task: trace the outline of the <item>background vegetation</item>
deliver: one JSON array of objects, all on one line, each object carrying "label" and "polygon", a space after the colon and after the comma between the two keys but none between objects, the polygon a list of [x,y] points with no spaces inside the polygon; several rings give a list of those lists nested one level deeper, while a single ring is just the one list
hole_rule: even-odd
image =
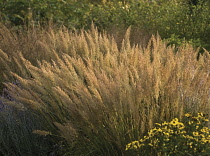
[{"label": "background vegetation", "polygon": [[56,23],[58,25],[64,24],[68,28],[72,29],[77,28],[89,28],[92,22],[101,30],[113,31],[125,29],[132,25],[132,27],[148,35],[155,34],[158,32],[163,39],[168,39],[170,43],[180,45],[184,39],[191,43],[196,47],[201,46],[210,49],[209,37],[210,27],[210,0],[173,0],[169,1],[165,0],[150,1],[144,0],[112,1],[100,0],[96,1],[84,0],[76,1],[78,0],[29,0],[0,0],[0,19],[5,23],[11,23],[17,26],[26,24],[27,26],[41,24],[43,25],[50,22]]},{"label": "background vegetation", "polygon": [[[131,150],[125,150],[127,144],[144,136],[148,130],[154,128],[155,123],[168,122],[175,118],[181,119],[186,112],[204,112],[206,119],[210,119],[209,114],[210,109],[209,92],[210,81],[209,76],[210,63],[209,56],[210,26],[209,1],[199,1],[195,4],[185,0],[133,1],[121,1],[55,0],[51,1],[45,0],[0,0],[0,79],[2,96],[0,100],[0,155],[84,155],[137,155]],[[158,154],[158,151],[151,151],[148,155]],[[209,126],[208,122],[201,126]],[[177,141],[177,145],[182,143]]]}]

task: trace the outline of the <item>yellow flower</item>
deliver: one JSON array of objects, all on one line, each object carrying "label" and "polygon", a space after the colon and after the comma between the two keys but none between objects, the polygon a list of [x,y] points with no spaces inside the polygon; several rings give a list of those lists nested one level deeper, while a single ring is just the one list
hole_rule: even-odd
[{"label": "yellow flower", "polygon": [[169,133],[173,134],[175,132],[173,130],[169,129]]},{"label": "yellow flower", "polygon": [[163,124],[162,122],[163,127],[165,125],[169,125],[168,124],[165,120]]},{"label": "yellow flower", "polygon": [[138,140],[141,142],[144,142],[144,140],[142,139]]},{"label": "yellow flower", "polygon": [[200,130],[202,133],[206,133],[209,134],[210,130],[208,127],[204,127]]},{"label": "yellow flower", "polygon": [[184,124],[183,123],[179,123],[178,126],[178,127],[180,130],[185,128]]},{"label": "yellow flower", "polygon": [[[165,147],[165,143],[170,144],[171,142],[170,140],[173,135],[171,134],[176,134],[175,138],[178,135],[183,139],[187,141],[182,145],[187,145],[187,147],[192,149],[192,150],[197,152],[198,151],[197,147],[200,148],[200,146],[204,146],[209,143],[210,143],[210,129],[207,127],[202,127],[205,125],[199,125],[202,124],[206,120],[208,120],[203,117],[203,113],[198,113],[198,116],[193,116],[189,113],[185,114],[186,117],[190,117],[188,121],[191,126],[183,124],[178,118],[175,118],[169,122],[164,121],[164,123],[160,124],[159,123],[155,123],[157,126],[149,131],[147,136],[144,136],[144,138],[138,141],[134,141],[126,146],[126,150],[130,149],[134,149],[134,150],[141,147],[141,146],[150,146],[150,148],[155,148],[159,147],[159,142],[162,140]],[[192,128],[197,130],[193,131],[192,130],[192,129],[189,129],[190,131],[191,132],[184,131],[188,130],[188,127],[184,128],[186,127],[184,126],[189,126],[189,128],[194,127]],[[191,135],[186,135],[189,134]]]},{"label": "yellow flower", "polygon": [[186,112],[185,116],[188,117],[193,116],[191,114],[187,113]]},{"label": "yellow flower", "polygon": [[144,136],[144,140],[146,140],[150,138],[148,136]]},{"label": "yellow flower", "polygon": [[137,149],[144,145],[145,144],[140,144],[140,142],[138,141],[134,141],[126,145],[126,149],[125,150],[133,149]]},{"label": "yellow flower", "polygon": [[178,118],[176,118],[172,120],[169,124],[174,126],[178,124],[179,122],[178,123]]},{"label": "yellow flower", "polygon": [[192,121],[187,122],[189,123],[189,125],[193,124],[195,122]]},{"label": "yellow flower", "polygon": [[191,136],[187,135],[184,135],[182,136],[188,139],[193,139],[191,140],[195,139]]},{"label": "yellow flower", "polygon": [[163,140],[165,141],[169,141],[171,139],[168,138],[166,139]]},{"label": "yellow flower", "polygon": [[195,136],[199,136],[199,133],[197,132],[193,132],[194,137]]},{"label": "yellow flower", "polygon": [[135,149],[139,148],[135,145],[132,147]]},{"label": "yellow flower", "polygon": [[161,126],[161,124],[157,123],[155,123],[156,125]]},{"label": "yellow flower", "polygon": [[126,149],[124,150],[126,150],[130,149],[131,145],[131,143],[130,143],[126,145]]},{"label": "yellow flower", "polygon": [[186,131],[181,131],[180,134],[186,134]]},{"label": "yellow flower", "polygon": [[193,142],[191,142],[189,143],[186,144],[192,147]]},{"label": "yellow flower", "polygon": [[164,135],[169,136],[170,134],[166,132],[163,132]]},{"label": "yellow flower", "polygon": [[198,113],[198,117],[203,117],[204,116],[203,113]]}]

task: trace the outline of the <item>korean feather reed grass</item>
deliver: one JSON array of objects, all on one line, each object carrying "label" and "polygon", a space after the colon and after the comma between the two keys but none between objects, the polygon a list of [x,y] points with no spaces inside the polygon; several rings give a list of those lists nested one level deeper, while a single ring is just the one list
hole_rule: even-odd
[{"label": "korean feather reed grass", "polygon": [[[70,31],[64,27],[59,28],[51,24],[45,26],[45,27],[41,26],[37,26],[25,27],[17,30],[10,26],[6,25],[0,23],[0,50],[1,50],[8,55],[4,55],[0,57],[4,59],[1,61],[0,72],[0,82],[6,81],[8,79],[15,81],[11,76],[5,79],[5,75],[9,76],[9,74],[4,74],[11,71],[16,73],[19,75],[27,77],[30,76],[25,69],[19,70],[19,66],[23,63],[19,62],[18,61],[20,51],[25,58],[30,61],[33,65],[37,66],[37,60],[45,60],[49,62],[56,59],[55,55],[54,55],[53,51],[56,51],[57,55],[61,56],[64,52],[71,56],[75,55],[74,47],[78,39],[81,38],[82,33],[84,37],[84,32],[78,30]],[[147,35],[139,30],[133,29],[131,32],[131,43],[137,43],[145,47],[151,35]],[[113,35],[120,49],[122,41],[123,40],[126,29],[113,29],[108,32],[108,33]],[[76,45],[79,46],[75,51],[79,54],[85,53],[85,51],[83,52],[84,45]],[[1,91],[3,87],[1,82],[0,87]],[[78,44],[83,44],[84,41],[80,41],[82,42]],[[106,36],[110,36],[112,35],[108,35]],[[93,42],[86,40],[89,42]],[[7,61],[6,63],[3,61]]]},{"label": "korean feather reed grass", "polygon": [[147,47],[143,48],[137,44],[132,46],[130,43],[130,29],[128,29],[119,49],[115,39],[103,33],[99,33],[97,29],[93,27],[91,31],[70,32],[64,29],[56,31],[51,30],[45,34],[46,40],[36,41],[39,43],[41,51],[36,53],[41,56],[38,62],[34,64],[35,54],[33,58],[27,58],[24,53],[15,53],[10,56],[2,50],[0,51],[1,61],[8,69],[15,67],[5,74],[6,77],[12,77],[20,83],[19,86],[8,82],[3,84],[6,86],[8,94],[12,96],[15,100],[14,106],[27,110],[32,110],[42,117],[43,121],[46,123],[44,131],[34,131],[37,132],[46,132],[45,134],[60,136],[62,145],[65,143],[65,148],[60,149],[67,155],[129,155],[125,149],[126,144],[131,141],[140,138],[148,130],[153,128],[155,122],[169,121],[175,117],[181,117],[187,112],[199,112],[208,113],[210,110],[210,92],[209,87],[210,83],[209,74],[210,65],[209,54],[207,51],[197,59],[197,53],[190,44],[184,45],[176,49],[172,46],[168,46],[161,40],[159,36],[153,36],[149,42]]}]

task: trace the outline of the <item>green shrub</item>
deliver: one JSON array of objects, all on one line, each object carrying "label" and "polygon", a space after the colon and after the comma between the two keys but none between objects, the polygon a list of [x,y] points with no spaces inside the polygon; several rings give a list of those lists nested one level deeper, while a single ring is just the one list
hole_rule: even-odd
[{"label": "green shrub", "polygon": [[174,156],[199,155],[206,156],[210,154],[210,130],[206,123],[208,119],[204,117],[203,113],[200,113],[196,116],[192,116],[190,113],[185,114],[185,118],[180,121],[176,118],[169,122],[165,122],[161,124],[157,123],[155,128],[151,129],[148,133],[148,135],[138,141],[134,141],[126,145],[126,150],[133,150],[142,155],[152,155],[169,156],[173,155]]},{"label": "green shrub", "polygon": [[[170,38],[164,39],[165,42],[167,42],[167,45],[176,45],[174,46],[178,47],[182,46],[186,44],[191,44],[195,49],[202,46],[203,45],[205,45],[205,43],[204,43],[199,39],[194,39],[186,40],[185,38],[181,38],[181,37],[175,34],[172,34]],[[202,50],[204,49],[200,49],[200,52],[204,51]]]},{"label": "green shrub", "polygon": [[88,12],[90,12],[90,9],[91,5],[84,0],[82,1],[71,1],[49,0],[35,0],[31,1],[21,0],[13,0],[9,1],[0,1],[0,5],[2,6],[0,11],[1,15],[1,20],[6,22],[10,22],[15,25],[22,25],[26,24],[28,26],[41,24],[45,24],[49,22],[53,22],[60,25],[64,23],[70,28],[76,28],[74,27],[80,28],[84,26],[85,26],[85,21],[86,17],[84,16],[88,16]]},{"label": "green shrub", "polygon": [[208,49],[210,48],[209,37],[208,33],[210,30],[210,6],[209,1],[203,1],[195,5],[191,5],[184,0],[173,0],[169,1],[165,0],[151,1],[140,0],[136,1],[133,0],[129,1],[87,1],[85,0],[81,1],[73,0],[75,1],[46,0],[42,1],[38,0],[29,1],[21,0],[15,1],[0,1],[0,5],[4,7],[0,10],[1,20],[5,22],[9,21],[16,25],[28,24],[28,26],[42,24],[44,25],[49,22],[53,22],[59,26],[63,24],[70,29],[78,29],[82,28],[89,29],[92,22],[102,31],[104,30],[102,29],[109,30],[114,27],[119,28],[126,29],[130,26],[146,32],[150,34],[155,34],[158,32],[162,38],[166,39],[171,38],[171,34],[175,34],[181,41],[184,37],[186,41],[200,41],[201,46]]}]

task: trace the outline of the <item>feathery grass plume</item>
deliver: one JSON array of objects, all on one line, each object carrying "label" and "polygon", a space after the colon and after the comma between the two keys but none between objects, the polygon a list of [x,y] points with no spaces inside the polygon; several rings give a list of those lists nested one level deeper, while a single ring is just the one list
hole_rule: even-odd
[{"label": "feathery grass plume", "polygon": [[28,109],[32,109],[44,118],[43,119],[47,124],[45,129],[55,135],[60,135],[65,139],[68,144],[68,154],[79,155],[90,153],[90,155],[121,155],[125,154],[124,147],[130,141],[140,137],[157,122],[164,121],[168,121],[176,117],[180,117],[186,112],[196,112],[198,111],[206,113],[210,111],[209,98],[209,86],[210,82],[209,75],[209,53],[207,52],[197,60],[197,51],[193,50],[192,46],[188,45],[181,47],[176,50],[171,46],[167,46],[161,40],[159,36],[153,36],[146,48],[136,45],[131,45],[129,39],[129,28],[121,48],[117,48],[116,41],[105,33],[98,33],[97,29],[92,28],[92,30],[73,33],[62,29],[57,33],[53,32],[48,34],[49,40],[43,42],[51,51],[53,61],[38,61],[37,65],[33,64],[22,55],[17,58],[23,64],[27,71],[31,76],[30,78],[15,74],[11,74],[20,82],[21,86],[16,86],[9,83],[5,84],[10,95],[18,102],[22,104]]},{"label": "feathery grass plume", "polygon": [[51,135],[51,133],[46,131],[40,130],[34,130],[33,133],[36,134],[43,135],[44,136]]},{"label": "feathery grass plume", "polygon": [[[91,29],[86,32],[82,30],[80,31],[77,30],[71,31],[64,27],[62,27],[59,29],[53,28],[52,26],[40,27],[41,26],[27,28],[19,30],[15,30],[0,23],[0,40],[1,58],[4,60],[0,60],[1,68],[5,69],[0,71],[0,82],[11,81],[15,81],[12,76],[8,71],[14,72],[23,77],[32,77],[25,69],[23,64],[20,59],[19,54],[21,52],[25,59],[29,60],[33,65],[38,66],[37,60],[44,60],[50,62],[53,60],[56,61],[57,57],[55,54],[55,51],[60,58],[64,52],[71,56],[75,57],[82,56],[82,57],[91,55],[91,57],[95,57],[100,60],[101,58],[100,52],[107,53],[111,51],[118,51],[118,48],[120,48],[122,37],[114,37],[118,40],[116,45],[114,38],[109,35],[105,32],[100,34],[93,24],[92,25]],[[4,88],[1,83],[0,88]],[[107,64],[109,59],[107,56]]]}]

